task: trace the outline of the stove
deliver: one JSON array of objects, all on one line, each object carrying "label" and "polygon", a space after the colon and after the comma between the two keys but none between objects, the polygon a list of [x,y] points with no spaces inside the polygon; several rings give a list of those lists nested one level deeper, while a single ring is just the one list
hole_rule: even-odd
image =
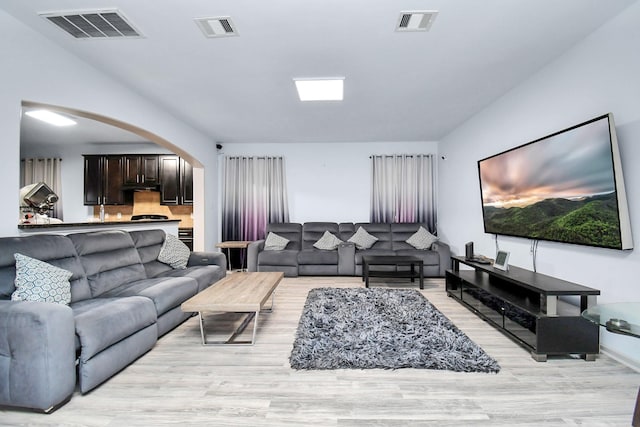
[{"label": "stove", "polygon": [[168,216],[160,214],[140,214],[138,215],[132,215],[131,218],[132,221],[143,220],[159,220],[168,219]]}]

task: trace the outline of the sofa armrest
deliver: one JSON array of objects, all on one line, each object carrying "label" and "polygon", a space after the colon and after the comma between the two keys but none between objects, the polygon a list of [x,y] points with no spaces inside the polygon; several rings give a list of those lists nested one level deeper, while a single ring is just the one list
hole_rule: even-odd
[{"label": "sofa armrest", "polygon": [[439,255],[440,261],[440,265],[439,276],[444,277],[446,270],[451,268],[451,254],[449,245],[440,241],[436,241],[432,246],[432,250],[437,251]]},{"label": "sofa armrest", "polygon": [[258,260],[258,256],[260,252],[264,250],[264,245],[265,239],[251,242],[248,246],[247,251],[247,271],[252,272],[257,272]]},{"label": "sofa armrest", "polygon": [[189,258],[187,266],[210,265],[218,265],[225,272],[227,267],[227,262],[226,257],[223,253],[219,252],[192,252]]},{"label": "sofa armrest", "polygon": [[2,300],[0,304],[0,405],[16,406],[37,409],[47,412],[66,400],[73,394],[76,382],[75,353],[75,329],[72,309],[62,304],[35,302],[21,302]]},{"label": "sofa armrest", "polygon": [[338,245],[338,275],[344,275],[351,276],[355,275],[355,244],[350,242],[343,242]]}]

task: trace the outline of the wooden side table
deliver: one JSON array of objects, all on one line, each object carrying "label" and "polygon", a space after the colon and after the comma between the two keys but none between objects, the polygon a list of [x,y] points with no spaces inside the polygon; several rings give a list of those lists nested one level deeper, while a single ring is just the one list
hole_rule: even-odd
[{"label": "wooden side table", "polygon": [[241,270],[244,271],[246,270],[245,266],[246,252],[248,245],[253,241],[224,241],[217,244],[216,247],[227,250],[228,270],[231,271],[231,267],[230,250],[233,249],[240,249],[241,257]]}]

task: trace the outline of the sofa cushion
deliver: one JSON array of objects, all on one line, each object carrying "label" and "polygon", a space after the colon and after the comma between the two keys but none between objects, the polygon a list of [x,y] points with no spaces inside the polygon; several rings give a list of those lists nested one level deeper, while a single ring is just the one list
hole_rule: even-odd
[{"label": "sofa cushion", "polygon": [[140,296],[108,298],[97,298],[81,301],[70,305],[73,311],[77,334],[79,338],[81,349],[80,357],[81,361],[86,361],[103,350],[148,326],[156,324],[157,314],[153,301],[148,298]]},{"label": "sofa cushion", "polygon": [[271,223],[267,225],[265,232],[268,236],[269,231],[274,233],[289,240],[289,242],[285,249],[288,250],[293,250],[297,251],[302,249],[302,225],[298,223]]},{"label": "sofa cushion", "polygon": [[337,249],[338,245],[344,242],[335,236],[335,235],[328,231],[325,231],[321,238],[312,245],[317,249],[326,250],[333,250]]},{"label": "sofa cushion", "polygon": [[15,261],[14,254],[19,253],[74,273],[70,279],[71,289],[71,300],[76,301],[91,298],[91,293],[85,272],[72,242],[67,236],[59,235],[41,235],[14,237],[6,237],[0,238],[0,276],[0,299],[10,299],[11,295],[15,290]]},{"label": "sofa cushion", "polygon": [[146,272],[130,235],[125,231],[115,230],[72,234],[68,236],[72,241],[85,270],[93,298],[99,296],[126,283],[147,278]]},{"label": "sofa cushion", "polygon": [[281,251],[263,251],[259,253],[258,258],[258,266],[288,266],[297,267],[298,265],[297,258],[298,254],[298,250],[283,250]]},{"label": "sofa cushion", "polygon": [[167,233],[163,244],[158,255],[158,261],[169,265],[175,269],[182,269],[186,268],[191,252],[189,248],[173,234]]},{"label": "sofa cushion", "polygon": [[196,280],[198,287],[198,292],[202,291],[212,284],[225,277],[227,271],[216,265],[204,265],[200,266],[194,266],[188,267],[184,270],[170,270],[160,273],[155,277],[188,277]]},{"label": "sofa cushion", "polygon": [[331,251],[315,249],[308,249],[298,252],[298,265],[338,265],[338,251]]},{"label": "sofa cushion", "polygon": [[264,248],[265,251],[280,251],[285,249],[287,245],[290,241],[284,237],[283,237],[272,232],[269,232],[265,241]]},{"label": "sofa cushion", "polygon": [[390,250],[378,249],[370,249],[366,250],[359,250],[355,252],[355,265],[362,265],[362,256],[389,256],[396,255],[396,252]]},{"label": "sofa cushion", "polygon": [[44,262],[18,253],[14,253],[16,273],[15,284],[16,289],[10,298],[15,301],[34,301],[58,303],[66,305],[70,303],[71,299],[70,279],[73,273]]},{"label": "sofa cushion", "polygon": [[144,230],[130,231],[129,233],[137,249],[146,272],[146,277],[154,277],[168,271],[174,271],[170,265],[160,262],[157,258],[164,243],[166,234],[164,230],[157,230]]},{"label": "sofa cushion", "polygon": [[405,249],[396,251],[396,255],[403,256],[414,256],[423,260],[423,265],[426,266],[432,265],[436,265],[436,266],[440,264],[440,256],[438,252],[429,250],[413,249]]},{"label": "sofa cushion", "polygon": [[430,249],[433,243],[437,241],[438,237],[435,236],[428,232],[424,227],[420,226],[417,231],[405,241],[412,246],[417,249],[424,250]]},{"label": "sofa cushion", "polygon": [[117,297],[142,296],[146,297],[152,300],[155,306],[158,317],[185,301],[196,294],[198,290],[198,285],[195,279],[187,277],[157,277],[155,278],[145,279],[120,286],[103,294],[104,297]]},{"label": "sofa cushion", "polygon": [[378,238],[372,235],[366,231],[363,227],[359,227],[353,236],[351,236],[347,241],[355,244],[357,249],[363,250],[364,249],[369,249],[373,244],[379,240]]}]

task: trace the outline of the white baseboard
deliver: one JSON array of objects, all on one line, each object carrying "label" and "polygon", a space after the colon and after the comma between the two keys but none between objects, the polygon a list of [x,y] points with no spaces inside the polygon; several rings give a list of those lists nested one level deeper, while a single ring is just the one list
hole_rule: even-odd
[{"label": "white baseboard", "polygon": [[615,360],[636,371],[636,372],[640,372],[640,362],[629,358],[628,357],[606,347],[601,345],[600,351]]}]

